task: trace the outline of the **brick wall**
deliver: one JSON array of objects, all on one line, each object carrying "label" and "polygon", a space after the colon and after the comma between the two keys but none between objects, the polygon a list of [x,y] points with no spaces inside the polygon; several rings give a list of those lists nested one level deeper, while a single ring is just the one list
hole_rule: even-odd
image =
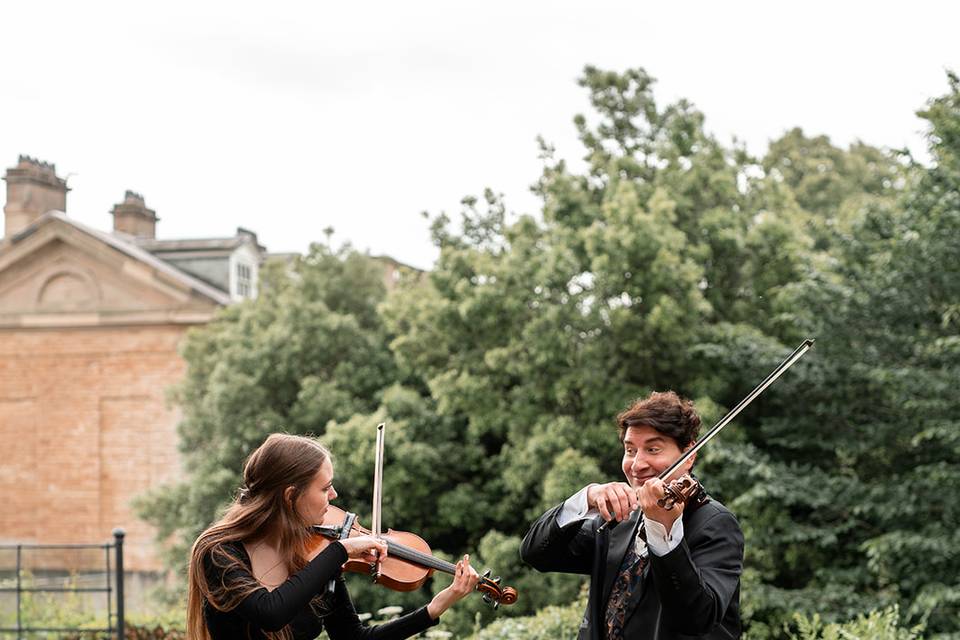
[{"label": "brick wall", "polygon": [[162,568],[154,551],[153,530],[131,513],[130,499],[147,489],[177,477],[179,466],[176,431],[179,414],[166,400],[167,388],[181,379],[186,368],[176,349],[187,327],[174,325],[77,329],[0,329],[0,541],[28,543],[110,542],[112,529],[118,525],[126,530],[125,564],[129,571],[153,571]]}]

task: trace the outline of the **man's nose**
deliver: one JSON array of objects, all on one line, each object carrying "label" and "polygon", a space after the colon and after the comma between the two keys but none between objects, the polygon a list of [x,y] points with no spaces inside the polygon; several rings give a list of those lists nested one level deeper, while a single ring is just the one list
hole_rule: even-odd
[{"label": "man's nose", "polygon": [[631,464],[631,471],[636,474],[641,471],[645,471],[650,467],[646,460],[641,453],[638,452],[635,456]]}]

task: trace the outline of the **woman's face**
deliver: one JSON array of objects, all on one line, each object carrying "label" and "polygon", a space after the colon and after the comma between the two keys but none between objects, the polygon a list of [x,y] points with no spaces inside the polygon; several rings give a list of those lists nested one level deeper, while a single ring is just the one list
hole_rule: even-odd
[{"label": "woman's face", "polygon": [[328,458],[323,464],[303,493],[296,500],[295,507],[301,518],[308,524],[321,524],[329,504],[338,495],[333,486],[333,466]]}]

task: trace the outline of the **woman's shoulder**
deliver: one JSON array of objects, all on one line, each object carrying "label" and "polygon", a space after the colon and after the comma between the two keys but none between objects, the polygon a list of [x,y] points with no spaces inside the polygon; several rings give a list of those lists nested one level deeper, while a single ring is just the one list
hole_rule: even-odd
[{"label": "woman's shoulder", "polygon": [[224,541],[211,546],[203,558],[204,563],[208,569],[218,568],[222,570],[234,565],[239,562],[245,566],[250,566],[250,558],[242,542],[240,541]]}]

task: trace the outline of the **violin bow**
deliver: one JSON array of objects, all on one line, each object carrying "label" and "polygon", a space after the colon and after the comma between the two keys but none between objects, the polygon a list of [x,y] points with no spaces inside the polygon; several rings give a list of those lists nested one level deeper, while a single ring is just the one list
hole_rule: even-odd
[{"label": "violin bow", "polygon": [[[385,422],[377,425],[377,437],[375,461],[371,534],[379,540],[382,536],[381,505],[382,501],[382,485],[384,454]],[[500,577],[489,578],[491,571],[487,569],[475,589],[482,592],[484,601],[493,605],[495,610],[502,604],[513,604],[517,598],[517,591],[511,587],[500,588]],[[403,549],[402,545],[393,544],[388,539],[388,545],[392,545],[398,557],[418,563],[433,570],[441,570],[455,576],[456,572],[454,564],[408,549]],[[375,583],[380,575],[380,561],[378,556],[377,562],[371,563],[370,572]],[[353,523],[352,519],[345,522],[346,531],[349,531]],[[493,589],[499,594],[496,599],[487,592]],[[348,518],[355,518],[354,514],[348,514]]]},{"label": "violin bow", "polygon": [[[661,480],[665,481],[702,448],[750,404],[755,399],[784,373],[814,345],[814,339],[806,339],[761,382],[713,427],[692,447],[686,451],[674,462],[657,476]],[[616,520],[604,523],[597,529],[612,528],[618,524]],[[672,492],[668,486],[668,495],[676,499],[676,492]]]},{"label": "violin bow", "polygon": [[[382,487],[384,452],[385,422],[377,425],[377,434],[374,475],[372,514],[372,536],[380,540],[382,534],[381,508],[382,504]],[[371,564],[371,574],[375,583],[380,575],[380,560],[378,555],[377,561]]]},{"label": "violin bow", "polygon": [[814,339],[806,339],[758,385],[714,426],[692,447],[666,469],[658,475],[658,479],[665,480],[684,464],[714,437],[753,401],[757,397],[783,374],[814,345]]}]

